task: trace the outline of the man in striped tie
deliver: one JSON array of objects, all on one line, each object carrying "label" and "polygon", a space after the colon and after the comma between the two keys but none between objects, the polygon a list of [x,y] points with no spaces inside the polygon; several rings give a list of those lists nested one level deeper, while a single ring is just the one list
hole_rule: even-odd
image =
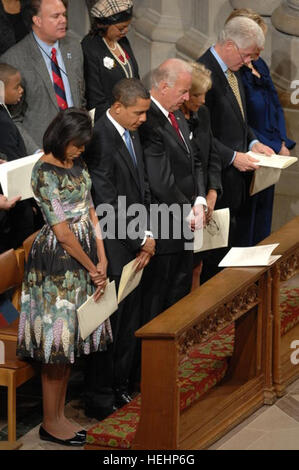
[{"label": "man in striped tie", "polygon": [[18,68],[22,76],[22,83],[25,91],[24,99],[18,108],[12,109],[12,113],[16,120],[26,145],[28,154],[41,147],[43,134],[50,121],[54,118],[58,111],[72,106],[81,107],[85,106],[84,92],[83,59],[80,43],[71,32],[67,32],[66,0],[29,0],[26,4],[24,13],[33,30],[21,41],[7,51],[1,58],[1,62],[6,62]]}]

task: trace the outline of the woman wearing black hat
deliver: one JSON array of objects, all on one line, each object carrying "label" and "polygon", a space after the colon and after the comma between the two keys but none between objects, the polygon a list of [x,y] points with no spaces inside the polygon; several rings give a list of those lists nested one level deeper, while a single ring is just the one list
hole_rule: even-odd
[{"label": "woman wearing black hat", "polygon": [[84,70],[85,76],[87,105],[88,109],[96,108],[95,121],[109,108],[112,102],[112,90],[115,84],[120,80],[124,78],[139,78],[138,66],[129,42],[127,38],[125,37],[132,19],[133,5],[132,0],[99,0],[91,10],[91,14],[94,19],[92,25],[91,32],[82,40],[82,47],[84,55]]}]

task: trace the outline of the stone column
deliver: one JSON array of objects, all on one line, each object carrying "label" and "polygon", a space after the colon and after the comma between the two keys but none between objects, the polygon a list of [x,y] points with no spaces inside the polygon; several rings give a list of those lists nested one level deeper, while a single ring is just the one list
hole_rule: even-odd
[{"label": "stone column", "polygon": [[259,14],[263,16],[271,16],[274,10],[274,9],[278,7],[281,1],[282,0],[250,0],[250,2],[247,0],[230,0],[231,5],[234,9],[245,8],[249,8],[255,11]]},{"label": "stone column", "polygon": [[231,6],[228,0],[191,0],[191,9],[189,13],[189,26],[186,30],[184,35],[177,41],[177,56],[186,59],[197,59],[205,50],[216,42],[218,33],[222,29],[224,20],[229,14],[231,11]]},{"label": "stone column", "polygon": [[77,34],[80,39],[84,37],[87,33],[90,27],[90,23],[87,5],[84,0],[72,0],[68,2],[68,24],[70,29]]},{"label": "stone column", "polygon": [[185,7],[186,2],[182,0],[135,0],[135,19],[133,23],[133,30],[129,37],[132,43],[140,69],[142,77],[166,59],[172,57],[176,57],[176,42],[178,38],[182,36],[184,29],[184,9],[188,8],[188,3]]},{"label": "stone column", "polygon": [[[288,131],[288,135],[297,142],[297,146],[290,152],[295,156],[299,157],[299,63],[298,59],[299,55],[299,0],[289,0],[281,2],[281,5],[274,11],[271,19],[274,27],[273,40],[273,49],[271,70],[271,74],[279,94],[280,100],[284,108]],[[299,189],[298,185],[299,177],[299,165],[298,163],[283,171],[280,181],[276,187],[274,211],[274,224],[273,229],[279,228],[282,224],[299,215]]]}]

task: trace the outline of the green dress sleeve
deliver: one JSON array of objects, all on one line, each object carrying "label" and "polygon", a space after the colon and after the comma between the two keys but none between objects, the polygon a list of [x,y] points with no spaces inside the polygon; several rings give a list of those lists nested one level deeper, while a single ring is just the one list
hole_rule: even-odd
[{"label": "green dress sleeve", "polygon": [[50,226],[53,226],[59,223],[66,221],[66,218],[60,196],[59,189],[59,180],[55,172],[47,169],[43,169],[40,165],[34,167],[32,174],[31,183],[33,191],[45,219]]}]

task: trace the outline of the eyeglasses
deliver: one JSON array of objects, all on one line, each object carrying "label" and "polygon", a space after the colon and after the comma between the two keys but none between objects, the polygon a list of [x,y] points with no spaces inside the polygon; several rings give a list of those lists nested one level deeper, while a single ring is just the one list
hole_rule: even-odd
[{"label": "eyeglasses", "polygon": [[122,34],[129,31],[131,26],[130,24],[125,26],[121,28],[116,25],[118,24],[115,24],[114,27],[118,29],[118,31]]},{"label": "eyeglasses", "polygon": [[234,45],[235,45],[241,59],[243,64],[246,64],[246,60],[247,58],[247,63],[251,61],[254,55],[254,53],[250,53],[244,54],[241,53],[239,48],[237,44],[235,42]]}]

